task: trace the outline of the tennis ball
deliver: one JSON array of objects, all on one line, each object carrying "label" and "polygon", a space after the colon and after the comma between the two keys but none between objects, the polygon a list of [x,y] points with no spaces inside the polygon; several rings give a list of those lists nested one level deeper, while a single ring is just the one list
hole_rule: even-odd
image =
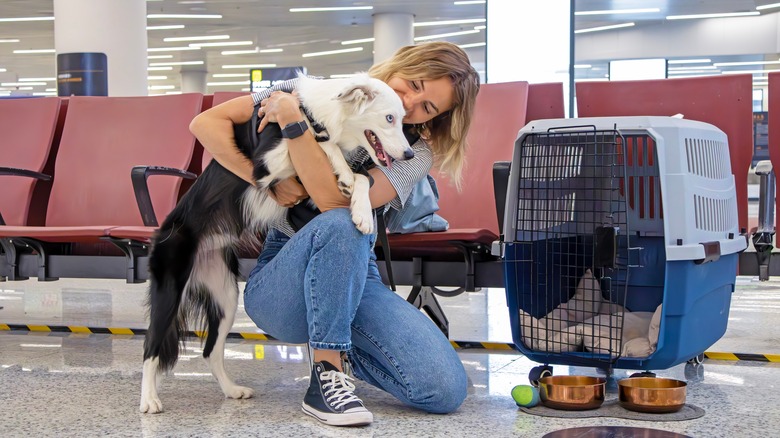
[{"label": "tennis ball", "polygon": [[533,407],[540,403],[540,397],[538,389],[529,385],[517,385],[512,389],[511,394],[514,400],[518,406],[527,407]]}]

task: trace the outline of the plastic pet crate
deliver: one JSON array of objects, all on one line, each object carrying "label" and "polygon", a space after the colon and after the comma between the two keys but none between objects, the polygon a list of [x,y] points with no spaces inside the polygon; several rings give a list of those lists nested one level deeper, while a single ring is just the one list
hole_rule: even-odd
[{"label": "plastic pet crate", "polygon": [[[604,117],[592,118],[537,120],[522,128],[516,140],[507,195],[502,246],[507,299],[514,344],[527,358],[542,363],[642,370],[664,369],[698,357],[725,333],[736,278],[738,253],[747,247],[746,237],[739,234],[736,195],[726,135],[714,126],[702,122],[666,117]],[[627,357],[623,329],[628,312],[581,322],[575,331],[571,316],[606,309],[602,306],[618,306],[630,312],[660,312],[656,349],[644,357]]]}]

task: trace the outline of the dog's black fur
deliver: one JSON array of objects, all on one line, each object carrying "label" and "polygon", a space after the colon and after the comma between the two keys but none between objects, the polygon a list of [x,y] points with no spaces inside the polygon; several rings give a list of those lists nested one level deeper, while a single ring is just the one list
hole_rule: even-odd
[{"label": "dog's black fur", "polygon": [[[190,277],[200,238],[214,232],[215,221],[213,216],[218,214],[220,233],[227,229],[233,236],[242,236],[246,226],[239,201],[250,184],[212,160],[190,189],[165,220],[156,234],[149,262],[151,284],[149,298],[150,322],[145,341],[143,358],[159,357],[161,369],[170,370],[178,360],[179,342],[184,339],[187,329],[183,318],[176,317],[181,305],[199,323],[198,328],[207,331],[203,354],[205,358],[210,357],[224,311],[215,304],[207,291],[199,291],[184,298],[189,302],[181,303],[181,293]],[[240,151],[255,164],[254,176],[256,181],[268,173],[261,160],[261,155],[281,139],[280,127],[274,123],[269,123],[259,135],[256,131],[257,116],[253,116],[253,121],[234,126],[235,139]],[[238,276],[238,258],[239,244],[225,249],[224,258],[232,275]],[[200,308],[205,314],[198,314]]]}]

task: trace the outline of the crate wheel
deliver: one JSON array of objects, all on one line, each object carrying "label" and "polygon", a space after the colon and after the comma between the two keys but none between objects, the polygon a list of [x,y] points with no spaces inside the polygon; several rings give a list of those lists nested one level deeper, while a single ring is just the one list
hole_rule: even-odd
[{"label": "crate wheel", "polygon": [[702,353],[692,358],[687,361],[688,364],[697,365],[699,365],[703,363],[705,357],[704,353]]},{"label": "crate wheel", "polygon": [[539,386],[538,382],[541,378],[553,375],[553,367],[546,365],[541,366],[533,367],[529,373],[529,382],[535,387]]},{"label": "crate wheel", "polygon": [[630,378],[641,377],[652,377],[652,378],[656,377],[656,374],[650,371],[644,371],[642,372],[635,373],[631,375],[630,374]]}]

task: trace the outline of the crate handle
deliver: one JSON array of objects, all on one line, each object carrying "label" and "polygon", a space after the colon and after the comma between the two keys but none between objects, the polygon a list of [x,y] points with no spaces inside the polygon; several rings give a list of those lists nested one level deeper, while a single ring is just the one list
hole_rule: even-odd
[{"label": "crate handle", "polygon": [[721,255],[721,249],[719,241],[711,241],[709,242],[705,242],[699,243],[704,247],[705,256],[703,259],[695,260],[695,264],[702,264],[718,260]]},{"label": "crate handle", "polygon": [[547,130],[548,133],[553,133],[557,131],[575,131],[580,130],[584,128],[591,128],[595,132],[593,133],[597,132],[597,127],[594,125],[576,125],[574,126],[552,127]]}]

